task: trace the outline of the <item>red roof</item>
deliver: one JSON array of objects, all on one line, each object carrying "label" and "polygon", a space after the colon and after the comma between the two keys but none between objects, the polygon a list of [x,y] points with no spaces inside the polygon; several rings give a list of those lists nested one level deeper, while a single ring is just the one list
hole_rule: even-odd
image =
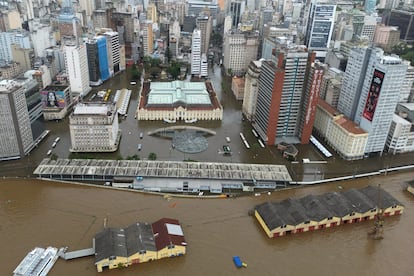
[{"label": "red roof", "polygon": [[169,218],[162,218],[152,224],[152,227],[154,235],[155,243],[157,250],[160,250],[171,245],[175,245],[186,246],[187,244],[185,241],[184,236],[179,233],[175,232],[171,233],[168,232],[168,224],[174,228],[180,229],[182,231],[178,220]]}]

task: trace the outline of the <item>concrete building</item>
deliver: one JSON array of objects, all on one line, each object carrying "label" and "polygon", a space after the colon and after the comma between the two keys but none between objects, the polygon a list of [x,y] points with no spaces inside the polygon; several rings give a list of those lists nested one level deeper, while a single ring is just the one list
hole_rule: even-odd
[{"label": "concrete building", "polygon": [[197,119],[198,120],[221,120],[223,115],[223,109],[217,98],[213,87],[210,82],[196,82],[175,81],[171,82],[148,82],[144,83],[137,111],[137,120],[163,120],[167,119],[172,121]]},{"label": "concrete building", "polygon": [[414,42],[414,11],[411,11],[399,9],[393,9],[391,11],[387,21],[387,25],[390,26],[396,26],[399,28],[400,32],[400,39],[408,43],[410,43]]},{"label": "concrete building", "polygon": [[42,116],[42,105],[41,98],[39,92],[39,84],[34,78],[30,77],[20,77],[13,80],[19,86],[23,87],[23,91],[25,96],[29,117],[30,122],[33,128],[36,120]]},{"label": "concrete building", "polygon": [[317,110],[314,124],[314,128],[321,137],[345,160],[355,160],[364,158],[365,150],[368,138],[368,133],[342,114],[322,99],[318,100]]},{"label": "concrete building", "polygon": [[111,24],[110,23],[110,17],[109,10],[97,9],[93,11],[93,15],[92,17],[93,21],[93,25],[94,29],[109,28],[110,28]]},{"label": "concrete building", "polygon": [[413,91],[414,87],[414,66],[411,66],[409,61],[404,61],[406,60],[402,61],[408,65],[406,75],[404,81],[401,87],[400,95],[399,100],[400,103],[404,103],[409,102],[410,98],[411,91]]},{"label": "concrete building", "polygon": [[223,65],[225,72],[234,75],[243,75],[247,70],[250,61],[257,59],[257,56],[259,44],[258,33],[245,33],[238,31],[230,31],[225,34],[224,39],[224,47],[223,54],[224,56]]},{"label": "concrete building", "polygon": [[89,85],[90,80],[89,75],[88,60],[86,46],[87,45],[83,44],[78,46],[70,45],[64,46],[64,52],[66,67],[66,71],[69,77],[70,88],[72,93],[81,95],[81,97],[86,95],[91,89]]},{"label": "concrete building", "polygon": [[22,73],[23,71],[19,63],[15,62],[3,63],[0,62],[0,77],[5,80],[12,79],[16,77]]},{"label": "concrete building", "polygon": [[400,32],[397,27],[391,26],[386,26],[383,24],[379,24],[376,28],[374,38],[374,44],[377,45],[386,51],[391,51],[392,47],[399,43],[400,39]]},{"label": "concrete building", "polygon": [[248,67],[247,72],[245,76],[245,84],[243,102],[242,111],[244,115],[250,121],[254,120],[254,115],[256,111],[257,98],[258,88],[258,81],[260,74],[261,70],[262,60],[256,61],[251,61]]},{"label": "concrete building", "polygon": [[374,0],[366,0],[364,4],[364,10],[367,14],[371,14],[375,12],[376,10],[376,2],[378,1]]},{"label": "concrete building", "polygon": [[40,92],[42,103],[42,108],[44,120],[61,120],[67,115],[73,104],[73,100],[71,91],[69,86],[65,85],[50,85],[40,90]]},{"label": "concrete building", "polygon": [[20,48],[27,49],[31,49],[31,43],[29,35],[27,32],[17,31],[13,31],[11,32],[0,32],[0,60],[4,60],[8,62],[14,60],[14,57],[12,55],[12,50],[11,45],[14,44],[18,45]]},{"label": "concrete building", "polygon": [[107,45],[105,36],[96,36],[95,38],[91,39],[86,42],[86,46],[88,59],[88,64],[90,84],[92,86],[98,86],[108,79],[110,76],[108,57]]},{"label": "concrete building", "polygon": [[342,85],[343,72],[333,67],[331,67],[327,70],[326,70],[322,80],[321,87],[320,98],[327,102],[330,105],[336,109],[337,107]]},{"label": "concrete building", "polygon": [[108,60],[110,73],[111,76],[120,72],[120,49],[119,36],[118,32],[108,31],[107,31],[102,34],[107,38],[107,40]]},{"label": "concrete building", "polygon": [[191,75],[195,76],[199,76],[201,73],[201,31],[197,29],[194,29],[192,37],[191,52]]},{"label": "concrete building", "polygon": [[0,81],[0,108],[2,112],[0,114],[0,160],[8,160],[21,158],[28,154],[32,148],[34,142],[26,99],[23,87],[18,85],[13,81],[7,80]]},{"label": "concrete building", "polygon": [[71,141],[70,152],[115,152],[118,148],[121,135],[121,130],[119,129],[118,114],[115,104],[89,103],[80,103],[75,106],[73,111],[69,118],[69,125]]},{"label": "concrete building", "polygon": [[21,29],[22,27],[22,22],[20,16],[20,14],[18,10],[2,10],[0,14],[0,31],[3,32],[7,32],[11,30],[17,29]]},{"label": "concrete building", "polygon": [[73,9],[72,3],[66,1],[62,4],[62,8],[59,15],[57,20],[58,22],[58,26],[60,37],[61,44],[65,44],[67,40],[68,41],[73,42],[77,45],[81,44],[82,38],[82,26],[79,18],[77,18]]},{"label": "concrete building", "polygon": [[154,44],[153,46],[154,41],[152,21],[147,21],[149,20],[146,21],[141,23],[140,25],[142,32],[143,55],[146,56],[151,56],[154,50]]},{"label": "concrete building", "polygon": [[228,4],[227,13],[231,16],[232,20],[232,29],[237,29],[239,23],[241,23],[241,18],[243,14],[245,11],[245,1],[239,0],[230,0],[232,1],[228,1],[227,6]]},{"label": "concrete building", "polygon": [[237,101],[238,100],[243,100],[244,96],[245,83],[245,79],[242,77],[234,77],[232,78],[231,89]]},{"label": "concrete building", "polygon": [[203,54],[207,54],[209,49],[211,33],[212,33],[212,20],[211,16],[207,13],[204,12],[199,15],[196,19],[196,23],[197,27],[200,31],[201,37],[201,53]]},{"label": "concrete building", "polygon": [[[253,126],[261,138],[268,145],[274,145],[282,141],[289,143],[299,143],[301,135],[299,132],[299,123],[301,119],[306,113],[305,107],[301,105],[304,100],[304,88],[306,84],[305,80],[308,73],[308,69],[314,60],[315,56],[310,54],[304,46],[286,47],[281,45],[275,52],[276,63],[272,61],[263,61],[259,78],[258,94],[256,110],[253,121]],[[308,131],[303,128],[302,131]],[[319,95],[319,90],[316,94]]]},{"label": "concrete building", "polygon": [[386,143],[386,147],[389,153],[393,154],[414,151],[414,103],[398,103],[396,110],[396,114],[393,115],[393,119],[390,127]]},{"label": "concrete building", "polygon": [[20,64],[20,68],[21,67],[24,72],[33,68],[34,57],[34,53],[33,49],[29,48],[22,48],[17,44],[11,44],[11,50],[13,58],[14,61]]},{"label": "concrete building", "polygon": [[360,99],[356,113],[355,121],[365,130],[369,132],[369,136],[366,148],[366,153],[378,153],[382,154],[388,133],[392,120],[392,115],[398,102],[400,94],[400,90],[406,74],[407,68],[407,64],[403,63],[398,57],[384,56],[376,62],[372,68],[368,68],[365,78]]},{"label": "concrete building", "polygon": [[201,56],[200,67],[200,77],[205,78],[209,77],[208,76],[208,60],[206,54],[203,53]]},{"label": "concrete building", "polygon": [[53,33],[53,28],[52,24],[48,23],[44,23],[40,20],[34,20],[29,23],[30,29],[30,37],[33,47],[34,53],[36,57],[45,57],[46,55],[45,49],[56,46],[56,40],[51,33]]},{"label": "concrete building", "polygon": [[319,50],[324,51],[328,49],[332,36],[334,28],[336,8],[336,4],[330,3],[328,1],[322,2],[317,1],[319,0],[312,0],[310,4],[309,11],[307,15],[307,21],[305,37],[305,43],[307,47],[311,50]]}]

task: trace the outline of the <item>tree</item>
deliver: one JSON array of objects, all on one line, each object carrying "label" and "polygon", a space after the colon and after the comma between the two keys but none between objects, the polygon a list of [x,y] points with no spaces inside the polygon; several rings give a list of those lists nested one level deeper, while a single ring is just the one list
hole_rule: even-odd
[{"label": "tree", "polygon": [[158,67],[151,67],[148,71],[150,75],[154,78],[156,78],[161,73],[161,69]]},{"label": "tree", "polygon": [[50,157],[51,160],[55,160],[55,162],[58,158],[58,157],[54,152]]},{"label": "tree", "polygon": [[138,70],[136,65],[134,63],[131,69],[131,79],[135,80],[139,80],[141,76],[141,72]]},{"label": "tree", "polygon": [[180,70],[181,66],[180,63],[173,61],[172,63],[171,61],[169,68],[168,66],[167,72],[171,75],[174,80],[177,79],[180,74]]},{"label": "tree", "polygon": [[151,152],[150,154],[149,152],[148,159],[151,160],[156,160],[157,159],[157,155],[155,153]]},{"label": "tree", "polygon": [[166,49],[165,54],[166,60],[167,58],[168,63],[170,63],[171,59],[171,52],[169,48],[169,45]]},{"label": "tree", "polygon": [[214,33],[211,38],[212,42],[212,43],[214,46],[219,48],[222,47],[223,39],[223,37],[218,33]]}]

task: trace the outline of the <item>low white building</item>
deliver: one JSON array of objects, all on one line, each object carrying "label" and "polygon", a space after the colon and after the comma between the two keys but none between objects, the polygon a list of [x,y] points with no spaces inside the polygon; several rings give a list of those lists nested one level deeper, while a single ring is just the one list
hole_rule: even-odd
[{"label": "low white building", "polygon": [[362,159],[364,156],[365,149],[368,139],[368,133],[359,127],[354,123],[323,100],[319,99],[314,123],[314,127],[317,131],[325,140],[340,156],[346,160],[351,160]]},{"label": "low white building", "polygon": [[75,106],[73,113],[69,116],[70,124],[71,147],[70,152],[113,152],[118,149],[121,133],[118,121],[118,115],[115,104],[89,103],[80,103]]},{"label": "low white building", "polygon": [[390,127],[386,143],[386,147],[388,151],[394,154],[399,153],[414,151],[414,123],[413,125],[414,117],[414,103],[401,103],[397,105],[397,114],[393,114],[393,119]]}]

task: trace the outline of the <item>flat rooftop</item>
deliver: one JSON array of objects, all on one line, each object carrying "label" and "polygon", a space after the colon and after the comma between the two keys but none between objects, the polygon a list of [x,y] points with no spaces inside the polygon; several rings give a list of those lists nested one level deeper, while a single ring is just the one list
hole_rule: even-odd
[{"label": "flat rooftop", "polygon": [[91,175],[114,177],[125,176],[129,176],[133,177],[137,176],[150,177],[180,178],[203,179],[218,179],[229,180],[227,179],[242,180],[273,181],[292,181],[291,177],[285,165],[272,165],[231,163],[193,162],[171,161],[124,160],[107,160],[85,159],[64,159],[52,160],[46,157],[38,166],[33,173],[41,177],[49,177],[65,175]]}]

